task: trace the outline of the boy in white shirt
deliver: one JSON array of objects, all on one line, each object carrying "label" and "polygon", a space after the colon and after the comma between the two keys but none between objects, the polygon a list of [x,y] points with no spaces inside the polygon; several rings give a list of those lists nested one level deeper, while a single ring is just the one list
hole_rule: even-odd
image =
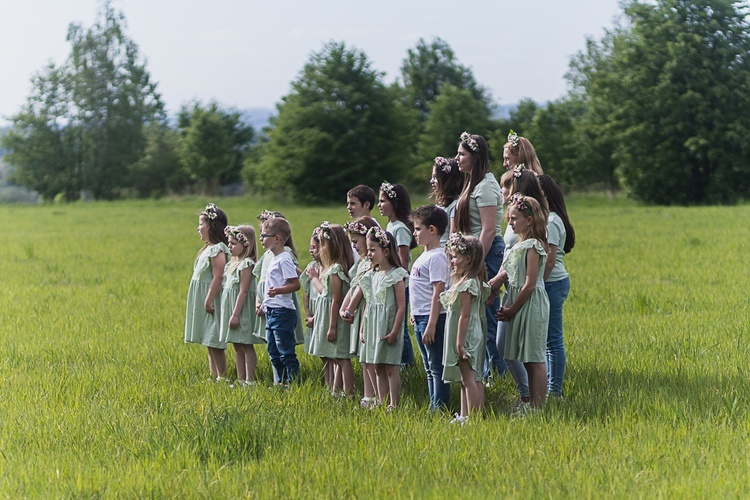
[{"label": "boy in white shirt", "polygon": [[446,313],[442,308],[439,296],[446,289],[450,274],[449,260],[439,241],[449,225],[448,216],[444,210],[434,205],[426,205],[418,208],[411,213],[411,220],[414,225],[414,236],[418,244],[426,248],[413,264],[409,280],[411,311],[414,328],[426,372],[432,411],[447,407],[450,399],[450,385],[443,381],[443,350]]}]

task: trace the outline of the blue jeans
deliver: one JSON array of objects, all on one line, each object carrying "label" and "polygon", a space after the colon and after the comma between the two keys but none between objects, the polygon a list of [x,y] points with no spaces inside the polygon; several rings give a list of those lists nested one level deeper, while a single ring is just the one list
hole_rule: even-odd
[{"label": "blue jeans", "polygon": [[551,282],[545,282],[545,289],[549,298],[550,305],[549,324],[547,338],[546,355],[548,378],[548,392],[555,396],[562,396],[563,381],[566,365],[566,356],[563,339],[563,306],[569,292],[570,286],[569,277],[562,280]]},{"label": "blue jeans", "polygon": [[435,410],[448,407],[450,398],[450,384],[444,382],[442,378],[444,368],[443,363],[444,335],[446,314],[439,314],[435,330],[434,342],[430,345],[424,345],[422,341],[422,337],[427,327],[429,319],[429,315],[422,315],[414,316],[414,331],[422,357],[427,376],[428,391],[431,403],[430,409]]},{"label": "blue jeans", "polygon": [[405,319],[408,317],[409,299],[409,288],[405,286],[405,293],[406,305],[404,325],[404,341],[402,353],[401,364],[403,366],[412,366],[415,362],[415,357],[408,325],[409,322]]},{"label": "blue jeans", "polygon": [[[515,360],[506,360],[505,361],[507,368],[515,383],[520,397],[524,398],[530,396],[528,377],[526,370],[522,362]],[[497,341],[497,348],[501,355],[504,354],[505,339],[507,322],[498,322]],[[503,304],[506,302],[503,299]]]},{"label": "blue jeans", "polygon": [[296,355],[295,348],[296,343],[295,336],[295,330],[297,318],[297,313],[294,309],[280,308],[268,308],[265,314],[266,322],[267,350],[273,367],[275,384],[290,383],[298,377],[299,371],[299,362]]},{"label": "blue jeans", "polygon": [[[498,296],[490,306],[485,306],[487,322],[487,331],[486,354],[485,358],[483,378],[487,379],[491,374],[492,367],[496,371],[498,375],[503,375],[507,370],[506,364],[501,354],[497,348],[496,334],[497,330],[497,321],[495,314],[500,307],[500,301]],[[502,263],[504,248],[504,240],[500,237],[495,237],[489,252],[485,258],[485,262],[488,275],[488,280],[496,275]]]}]

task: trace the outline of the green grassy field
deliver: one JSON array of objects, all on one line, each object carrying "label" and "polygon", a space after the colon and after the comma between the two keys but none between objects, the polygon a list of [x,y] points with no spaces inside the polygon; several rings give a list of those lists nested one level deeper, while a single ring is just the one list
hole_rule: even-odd
[{"label": "green grassy field", "polygon": [[[61,205],[0,207],[0,336],[0,495],[7,497],[389,497],[541,497],[747,497],[750,493],[749,351],[748,346],[750,207],[669,208],[640,207],[623,200],[587,196],[568,199],[579,242],[565,261],[571,275],[571,292],[565,307],[565,333],[568,362],[565,403],[549,403],[541,414],[521,420],[509,416],[514,389],[507,376],[487,392],[486,413],[462,428],[448,424],[449,416],[428,414],[425,379],[421,367],[404,372],[404,405],[393,413],[360,411],[352,401],[333,401],[322,386],[318,360],[301,355],[303,383],[285,392],[272,389],[269,358],[262,350],[258,368],[262,385],[249,392],[209,382],[205,348],[183,344],[184,304],[194,258],[201,245],[195,226],[206,198]],[[304,264],[309,233],[322,219],[343,222],[347,216],[343,204],[333,207],[284,207]],[[260,209],[281,207],[248,198],[212,200],[228,212],[231,223],[253,222]]]}]

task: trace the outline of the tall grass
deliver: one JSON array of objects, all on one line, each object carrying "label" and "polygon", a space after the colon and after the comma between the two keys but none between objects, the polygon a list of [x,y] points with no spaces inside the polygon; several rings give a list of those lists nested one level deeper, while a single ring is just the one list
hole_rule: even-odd
[{"label": "tall grass", "polygon": [[[584,496],[748,496],[749,484],[748,284],[750,207],[668,208],[640,207],[619,199],[613,204],[593,196],[568,200],[579,241],[566,260],[573,286],[565,308],[565,336],[568,353],[567,402],[549,403],[541,414],[524,420],[511,417],[513,387],[507,376],[487,392],[486,414],[464,427],[449,426],[447,414],[429,414],[424,375],[420,368],[404,371],[404,405],[393,413],[358,410],[354,401],[332,401],[322,386],[319,361],[301,354],[302,383],[284,392],[270,387],[270,365],[263,349],[258,350],[261,385],[251,391],[209,382],[205,348],[182,344],[185,299],[192,263],[201,244],[196,232],[197,214],[208,200],[193,199],[0,208],[0,255],[0,492],[7,497],[101,497],[105,496],[206,497],[327,497]],[[307,237],[321,220],[345,221],[344,204],[331,207],[284,206],[304,265]],[[218,199],[233,223],[252,222],[262,208],[280,208],[258,199]]]}]

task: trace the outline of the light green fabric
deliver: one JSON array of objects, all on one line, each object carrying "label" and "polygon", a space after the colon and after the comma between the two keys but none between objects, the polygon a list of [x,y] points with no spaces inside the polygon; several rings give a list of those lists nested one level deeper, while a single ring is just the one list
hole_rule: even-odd
[{"label": "light green fabric", "polygon": [[477,184],[469,198],[469,211],[470,231],[473,236],[480,237],[482,226],[478,208],[487,207],[496,207],[496,215],[495,226],[496,224],[495,236],[502,236],[502,223],[503,217],[502,194],[500,186],[491,171]]},{"label": "light green fabric", "polygon": [[332,276],[336,275],[342,281],[341,298],[348,292],[350,280],[340,264],[336,263],[320,275],[323,291],[318,295],[314,285],[310,287],[311,293],[315,293],[317,297],[314,303],[314,321],[310,343],[310,354],[320,357],[339,359],[348,358],[350,346],[350,326],[338,317],[338,309],[333,313],[337,315],[336,338],[333,342],[328,340],[327,335],[331,321],[331,308],[333,297],[331,286]]},{"label": "light green fabric", "polygon": [[548,218],[547,231],[547,238],[548,244],[557,246],[557,251],[555,264],[546,281],[551,282],[560,281],[568,277],[568,273],[564,265],[563,259],[565,255],[564,247],[566,242],[566,231],[562,220],[556,212],[551,212]]},{"label": "light green fabric", "polygon": [[239,264],[235,270],[230,273],[231,261],[226,264],[221,299],[221,321],[220,340],[225,343],[254,344],[260,344],[265,342],[252,334],[255,330],[255,323],[258,317],[255,310],[256,292],[255,276],[251,275],[247,296],[239,318],[239,329],[230,329],[229,323],[234,311],[240,288],[240,273],[243,271],[251,273],[255,264],[250,258],[245,258]]},{"label": "light green fabric", "polygon": [[220,340],[221,306],[220,293],[214,300],[214,313],[206,313],[204,305],[213,277],[210,259],[222,252],[228,255],[229,251],[225,243],[218,243],[206,247],[196,260],[187,298],[184,339],[185,343],[199,343],[208,347],[226,349],[226,343]]},{"label": "light green fabric", "polygon": [[[380,364],[391,364],[400,365],[404,341],[403,334],[403,323],[394,326],[397,309],[395,294],[393,286],[400,281],[404,281],[408,275],[405,269],[398,267],[385,272],[370,270],[362,278],[359,284],[362,290],[366,305],[362,328],[364,342],[360,350],[360,361],[365,363]],[[380,338],[391,332],[395,327],[399,332],[397,343],[389,344]]]}]

